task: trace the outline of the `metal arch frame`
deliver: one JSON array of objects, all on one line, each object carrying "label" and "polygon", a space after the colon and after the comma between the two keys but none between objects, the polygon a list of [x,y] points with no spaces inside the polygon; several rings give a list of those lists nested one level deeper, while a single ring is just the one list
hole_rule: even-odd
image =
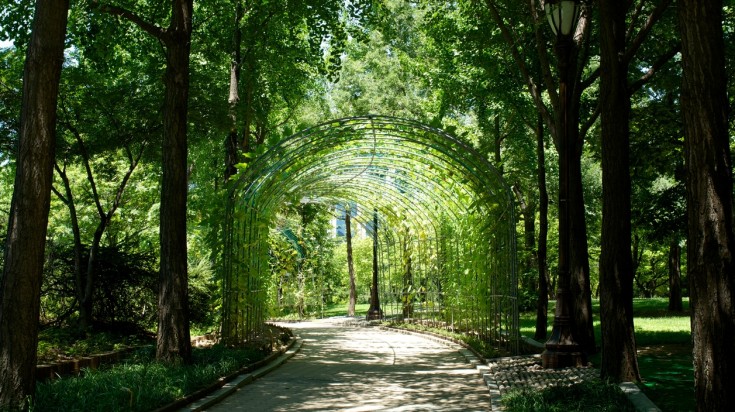
[{"label": "metal arch frame", "polygon": [[[234,344],[253,338],[259,331],[267,317],[267,297],[266,284],[269,274],[267,239],[272,221],[286,201],[320,202],[333,205],[355,202],[365,210],[378,209],[381,216],[379,249],[381,258],[388,260],[401,236],[391,223],[401,221],[406,231],[425,234],[424,242],[417,242],[417,256],[423,260],[425,274],[447,289],[439,293],[440,308],[425,313],[432,321],[477,335],[513,352],[518,350],[518,324],[514,205],[511,191],[495,168],[472,148],[444,131],[411,120],[372,115],[332,120],[301,131],[285,139],[251,162],[232,184],[227,203],[223,264],[223,339]],[[443,270],[431,266],[432,259],[438,262],[440,251],[455,260],[446,264]],[[455,312],[463,321],[455,323]]]}]

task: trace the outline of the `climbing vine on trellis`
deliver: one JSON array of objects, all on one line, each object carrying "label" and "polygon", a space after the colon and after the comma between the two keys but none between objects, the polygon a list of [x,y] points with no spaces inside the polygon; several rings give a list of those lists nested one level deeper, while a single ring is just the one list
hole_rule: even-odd
[{"label": "climbing vine on trellis", "polygon": [[[229,195],[225,232],[222,337],[233,344],[251,339],[261,330],[270,313],[269,285],[273,270],[268,239],[276,233],[289,237],[275,225],[282,210],[295,204],[318,204],[328,207],[354,205],[360,210],[377,211],[380,300],[384,316],[400,320],[419,320],[477,336],[497,346],[514,351],[518,349],[518,322],[514,207],[507,185],[493,167],[469,146],[445,132],[413,121],[383,116],[364,116],[331,121],[305,130],[286,139],[250,163],[234,183]],[[363,213],[353,217],[361,226],[370,227],[373,213]]]}]

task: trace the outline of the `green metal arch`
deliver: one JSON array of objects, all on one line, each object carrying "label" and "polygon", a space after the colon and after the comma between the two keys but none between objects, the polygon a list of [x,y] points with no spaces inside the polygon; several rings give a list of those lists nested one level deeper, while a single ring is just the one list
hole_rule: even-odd
[{"label": "green metal arch", "polygon": [[[248,340],[258,333],[268,316],[267,298],[269,273],[267,240],[275,217],[286,202],[315,202],[331,205],[356,203],[361,210],[377,210],[380,217],[380,255],[383,261],[381,282],[387,282],[380,302],[403,302],[403,316],[417,314],[421,319],[476,335],[512,351],[517,351],[518,324],[514,205],[510,190],[494,167],[473,149],[448,133],[411,120],[372,115],[334,120],[306,129],[287,138],[251,162],[234,183],[229,194],[225,230],[222,333],[224,339],[233,342]],[[406,311],[405,289],[413,274],[401,273],[401,267],[391,264],[391,254],[408,254],[415,258],[421,293],[415,300],[421,306],[418,311]],[[356,221],[372,219],[364,215]]]}]

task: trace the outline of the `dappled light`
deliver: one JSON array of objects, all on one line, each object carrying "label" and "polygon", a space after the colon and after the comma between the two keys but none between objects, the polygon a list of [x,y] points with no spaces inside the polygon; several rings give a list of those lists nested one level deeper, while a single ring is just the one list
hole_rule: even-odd
[{"label": "dappled light", "polygon": [[304,341],[301,351],[279,369],[240,390],[211,409],[215,411],[260,410],[278,411],[313,410],[367,411],[376,410],[394,410],[398,411],[425,410],[450,411],[489,410],[489,394],[480,376],[454,348],[413,335],[384,331],[374,328],[346,328],[333,321],[320,321],[311,323],[288,324]]}]

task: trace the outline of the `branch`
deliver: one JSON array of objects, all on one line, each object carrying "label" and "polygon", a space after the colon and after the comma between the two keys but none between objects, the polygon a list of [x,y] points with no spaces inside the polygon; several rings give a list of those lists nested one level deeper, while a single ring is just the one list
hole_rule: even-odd
[{"label": "branch", "polygon": [[500,29],[503,36],[511,52],[512,57],[519,69],[527,86],[529,92],[537,108],[541,111],[545,118],[550,118],[548,111],[542,100],[538,87],[535,83],[529,71],[516,46],[516,41],[512,34],[500,15],[496,6],[494,0],[484,0],[487,6],[493,19]]},{"label": "branch", "polygon": [[68,201],[58,190],[54,185],[51,186],[51,190],[64,204],[68,205]]},{"label": "branch", "polygon": [[584,90],[589,87],[599,78],[600,74],[600,70],[599,65],[590,75],[588,78],[580,82],[581,89]]},{"label": "branch", "polygon": [[122,17],[135,24],[140,28],[152,36],[162,41],[165,40],[166,31],[163,29],[153,24],[149,23],[132,11],[116,6],[105,4],[100,4],[98,0],[92,0],[99,10],[106,13]]},{"label": "branch", "polygon": [[580,127],[580,137],[583,137],[579,140],[584,142],[584,136],[586,136],[589,130],[593,125],[599,117],[601,113],[602,103],[602,99],[597,99],[597,104],[594,111]]},{"label": "branch", "polygon": [[133,172],[137,166],[141,158],[145,148],[145,144],[140,151],[134,159],[130,150],[126,145],[126,151],[128,155],[131,162],[128,169],[121,182],[117,189],[114,201],[108,212],[104,217],[106,222],[110,221],[114,213],[121,203],[124,190]]},{"label": "branch", "polygon": [[629,95],[633,94],[639,90],[668,62],[681,51],[681,43],[679,43],[660,56],[643,76],[629,86]]},{"label": "branch", "polygon": [[[87,151],[80,133],[70,121],[66,120],[61,122],[74,136],[79,145],[80,151],[87,175],[88,180],[91,186],[93,197],[99,216],[104,217],[105,215],[104,210],[101,205],[89,159],[89,155]],[[79,121],[78,114],[75,113],[76,120]],[[68,109],[64,106],[65,113]]]},{"label": "branch", "polygon": [[662,0],[654,9],[648,17],[644,25],[633,40],[626,52],[624,58],[624,62],[630,62],[635,54],[636,54],[647,37],[655,24],[662,16],[673,0]]},{"label": "branch", "polygon": [[[639,0],[634,11],[630,17],[630,23],[626,30],[626,37],[625,35],[626,45],[630,40],[633,35],[634,28],[642,12],[643,6],[650,0]],[[631,4],[629,4],[628,7],[629,8]]]}]

